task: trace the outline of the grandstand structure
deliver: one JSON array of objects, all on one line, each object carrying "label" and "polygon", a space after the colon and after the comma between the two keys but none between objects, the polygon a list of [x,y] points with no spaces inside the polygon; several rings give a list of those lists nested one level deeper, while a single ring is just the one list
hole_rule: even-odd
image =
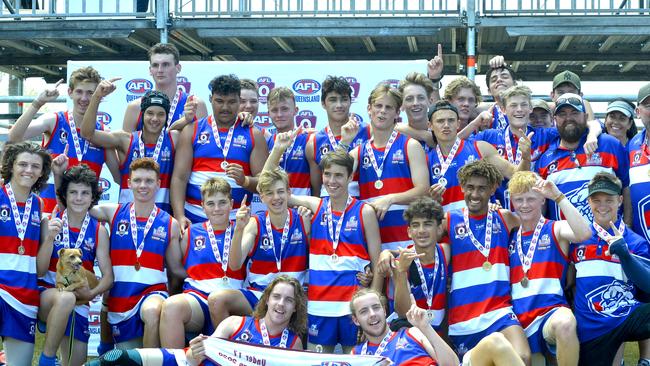
[{"label": "grandstand structure", "polygon": [[67,60],[144,60],[146,50],[153,44],[160,41],[173,43],[180,49],[183,60],[212,60],[235,61],[260,60],[371,60],[428,59],[433,56],[438,43],[443,45],[446,74],[470,74],[484,72],[489,58],[498,54],[502,54],[524,80],[548,80],[559,70],[568,69],[578,73],[585,80],[640,80],[648,75],[650,60],[650,0],[148,0],[0,0],[0,71],[22,78],[40,76],[51,82],[65,76]]}]

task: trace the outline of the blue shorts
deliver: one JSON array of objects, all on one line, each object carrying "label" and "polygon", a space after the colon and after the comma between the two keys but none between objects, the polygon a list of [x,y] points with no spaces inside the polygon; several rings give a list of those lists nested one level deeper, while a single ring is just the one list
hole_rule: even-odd
[{"label": "blue shorts", "polygon": [[[74,332],[73,337],[74,339],[87,344],[90,336],[89,329],[89,323],[88,318],[81,315],[74,311]],[[65,336],[68,337],[70,336],[70,331],[72,323],[72,316],[69,316],[65,332]],[[46,323],[39,320],[38,323],[38,328],[41,333],[46,334]],[[80,306],[86,306],[84,305],[77,305]]]},{"label": "blue shorts", "polygon": [[207,335],[211,335],[215,329],[212,322],[209,310],[208,300],[193,292],[187,292],[186,294],[195,298],[199,304],[201,308],[204,318],[204,325],[202,331],[201,329],[201,334]]},{"label": "blue shorts", "polygon": [[339,343],[343,346],[353,346],[357,344],[358,327],[353,323],[351,314],[338,317],[327,317],[311,315],[308,314],[308,343],[317,344],[327,346],[334,346]]},{"label": "blue shorts", "polygon": [[252,309],[256,309],[255,308],[262,294],[262,292],[254,290],[246,289],[240,289],[239,291],[242,293],[248,302]]},{"label": "blue shorts", "polygon": [[461,357],[469,350],[473,348],[485,337],[493,333],[497,332],[514,325],[521,326],[515,314],[513,313],[509,313],[498,319],[487,328],[484,330],[476,333],[464,335],[450,335],[449,337],[453,344],[456,352]]},{"label": "blue shorts", "polygon": [[543,329],[546,323],[551,316],[558,308],[556,307],[547,312],[547,313],[536,318],[524,331],[528,339],[528,342],[531,349],[531,353],[538,353],[549,354],[555,356],[556,354],[556,345],[549,344],[545,339],[543,333]]},{"label": "blue shorts", "polygon": [[22,341],[30,343],[35,343],[36,323],[36,318],[31,318],[23,314],[15,309],[0,296],[0,336],[13,338]]},{"label": "blue shorts", "polygon": [[133,339],[142,337],[144,333],[144,324],[140,315],[141,306],[149,296],[159,296],[165,299],[169,296],[166,292],[154,291],[143,296],[136,306],[136,311],[133,316],[119,323],[111,325],[114,341],[116,343],[122,343]]}]

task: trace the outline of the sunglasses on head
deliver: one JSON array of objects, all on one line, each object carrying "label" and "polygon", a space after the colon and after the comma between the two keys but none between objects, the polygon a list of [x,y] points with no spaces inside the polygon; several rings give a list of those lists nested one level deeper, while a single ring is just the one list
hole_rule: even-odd
[{"label": "sunglasses on head", "polygon": [[574,97],[559,97],[557,100],[557,105],[566,104],[570,104],[570,105],[582,107],[583,105],[582,100],[578,98]]}]

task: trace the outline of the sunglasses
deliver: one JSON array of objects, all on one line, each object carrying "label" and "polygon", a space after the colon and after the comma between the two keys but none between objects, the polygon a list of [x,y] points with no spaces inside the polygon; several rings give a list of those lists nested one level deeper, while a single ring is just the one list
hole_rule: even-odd
[{"label": "sunglasses", "polygon": [[559,97],[556,102],[556,105],[569,104],[582,110],[584,109],[584,107],[581,99],[574,97]]}]

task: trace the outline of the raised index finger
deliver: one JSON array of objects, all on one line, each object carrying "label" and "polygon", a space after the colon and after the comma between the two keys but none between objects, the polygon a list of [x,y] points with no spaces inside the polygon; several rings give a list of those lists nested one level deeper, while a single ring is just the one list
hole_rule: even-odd
[{"label": "raised index finger", "polygon": [[114,82],[123,79],[120,77],[117,77],[109,79],[109,82],[113,83]]},{"label": "raised index finger", "polygon": [[54,87],[54,89],[57,89],[63,82],[64,84],[64,80],[63,78],[58,81],[56,83]]},{"label": "raised index finger", "polygon": [[246,207],[247,203],[246,205],[247,199],[247,194],[245,194],[242,200],[240,207]]},{"label": "raised index finger", "polygon": [[442,58],[443,55],[442,50],[442,45],[439,43],[437,46],[437,56],[441,58]]},{"label": "raised index finger", "polygon": [[409,295],[411,303],[411,305],[416,305],[416,301],[413,294],[412,293],[410,294]]}]

